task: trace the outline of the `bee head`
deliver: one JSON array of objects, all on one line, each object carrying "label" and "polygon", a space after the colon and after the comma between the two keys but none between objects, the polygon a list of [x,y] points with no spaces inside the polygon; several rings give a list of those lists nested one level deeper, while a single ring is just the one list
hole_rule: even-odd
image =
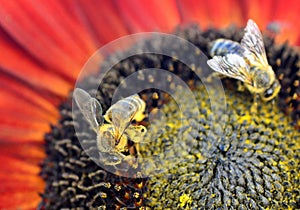
[{"label": "bee head", "polygon": [[281,87],[278,80],[276,79],[275,79],[271,86],[267,89],[261,94],[261,97],[263,101],[269,101],[271,100],[278,95],[279,92]]},{"label": "bee head", "polygon": [[270,86],[270,79],[271,81],[270,74],[268,72],[262,69],[258,69],[257,68],[256,73],[254,76],[254,80],[256,83],[256,87],[259,89],[265,89]]}]

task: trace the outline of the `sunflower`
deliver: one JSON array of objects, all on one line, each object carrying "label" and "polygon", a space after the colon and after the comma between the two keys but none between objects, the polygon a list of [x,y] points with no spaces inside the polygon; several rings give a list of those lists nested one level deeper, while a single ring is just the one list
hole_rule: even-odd
[{"label": "sunflower", "polygon": [[[207,33],[214,28],[223,28],[231,25],[244,26],[249,17],[253,19],[271,36],[275,36],[277,44],[287,40],[289,44],[296,45],[300,43],[300,29],[296,27],[299,16],[299,6],[298,1],[237,1],[233,0],[219,1],[169,0],[163,1],[98,1],[94,0],[86,1],[33,1],[29,0],[15,1],[8,1],[2,0],[0,10],[0,41],[2,52],[0,56],[1,70],[1,82],[0,101],[2,114],[0,127],[1,161],[2,159],[0,209],[35,209],[38,205],[47,207],[47,202],[51,200],[50,204],[66,194],[55,195],[55,191],[50,191],[59,187],[60,180],[54,180],[50,170],[56,167],[53,161],[57,156],[53,155],[57,145],[54,141],[69,133],[62,134],[56,129],[66,121],[70,121],[68,113],[69,108],[68,95],[73,88],[81,68],[89,57],[101,46],[122,36],[138,32],[151,31],[173,32],[178,25],[199,24],[203,30],[209,29]],[[138,179],[133,180],[116,177],[113,181],[107,182],[114,184],[114,190],[110,190],[108,184],[103,187],[108,189],[99,197],[91,197],[91,206],[97,205],[104,198],[113,193],[121,196],[115,198],[119,204],[139,206],[143,206],[147,199],[142,194],[147,193],[146,180]],[[283,92],[285,111],[292,109],[295,117],[299,116],[299,69],[298,74],[292,71],[282,75]],[[296,52],[285,45],[279,49],[274,50],[274,65],[279,63],[281,57],[284,64],[297,67],[299,58]],[[84,199],[84,190],[90,189],[85,184],[98,181],[94,176],[88,176],[89,180],[79,177],[82,182],[82,193],[77,199]],[[193,196],[183,193],[180,198],[182,208],[189,205],[192,201]],[[70,174],[61,174],[58,169],[56,176],[67,180],[78,179]],[[133,183],[141,194],[135,194],[131,187],[126,188],[124,183]],[[97,174],[105,180],[107,176],[105,171],[100,170]],[[89,169],[91,173],[95,174],[95,166],[91,165]],[[133,193],[134,199],[123,199]],[[62,158],[61,166],[68,167]],[[165,192],[163,196],[172,196],[172,193]],[[75,145],[72,149],[74,153],[79,149]],[[300,189],[296,192],[289,192],[294,196]],[[270,49],[274,45],[270,40]],[[290,205],[300,205],[296,199],[296,203]],[[87,160],[83,158],[78,164]],[[157,187],[164,186],[158,182]],[[180,33],[189,33],[185,31]]]}]

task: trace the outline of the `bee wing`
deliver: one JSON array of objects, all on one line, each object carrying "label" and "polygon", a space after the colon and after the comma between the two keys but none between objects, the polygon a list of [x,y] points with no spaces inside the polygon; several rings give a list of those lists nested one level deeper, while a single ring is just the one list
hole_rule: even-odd
[{"label": "bee wing", "polygon": [[112,118],[112,123],[114,126],[116,133],[119,136],[117,137],[121,137],[126,129],[127,129],[133,119],[133,117],[135,110],[132,110],[134,109],[124,111],[124,110],[115,109],[111,114]]},{"label": "bee wing", "polygon": [[[94,98],[90,96],[87,92],[82,89],[78,88],[77,87],[74,91],[73,96],[80,110],[86,119],[90,124],[93,129],[97,132],[98,127],[103,124],[102,109],[101,104]],[[100,119],[99,119],[96,117],[100,115]]]},{"label": "bee wing", "polygon": [[126,130],[126,132],[130,140],[136,143],[141,142],[147,131],[147,130],[144,126],[140,125],[133,125],[129,126]]},{"label": "bee wing", "polygon": [[[112,121],[116,120],[117,123],[119,121],[118,118],[129,119],[127,120],[132,121],[134,118],[136,110],[138,110],[137,105],[134,103],[132,103],[132,99],[135,100],[137,94],[130,96],[122,99],[118,101],[109,108],[106,112],[104,116],[105,120],[108,122],[113,124],[114,122]],[[135,106],[135,108],[130,108],[130,106]]]},{"label": "bee wing", "polygon": [[139,115],[139,120],[141,115],[141,110],[144,111],[145,107],[146,106],[144,101],[140,99],[138,95],[136,94],[131,96],[130,96],[118,101],[118,102],[111,106],[107,111],[104,117],[106,120],[114,125],[117,136],[121,136],[133,120],[137,118],[137,115]]},{"label": "bee wing", "polygon": [[113,126],[110,124],[103,124],[100,128],[99,132],[97,136],[97,145],[100,152],[110,152],[114,151],[116,141],[115,143],[115,140],[113,130]]},{"label": "bee wing", "polygon": [[[241,45],[249,50],[254,56],[255,62],[257,62],[259,65],[268,66],[268,63],[264,46],[263,39],[262,35],[257,25],[253,20],[249,19],[247,23],[247,25],[245,29],[245,33],[241,41]],[[250,62],[253,62],[253,59],[249,59]]]},{"label": "bee wing", "polygon": [[250,84],[252,84],[252,80],[249,71],[250,70],[248,65],[242,57],[236,54],[228,54],[224,56],[215,56],[211,59],[207,61],[207,64],[215,71],[223,75],[240,80],[241,81]]},{"label": "bee wing", "polygon": [[136,112],[134,116],[133,115],[133,119],[137,121],[138,122],[142,121],[145,117],[145,114],[144,113],[146,108],[146,104],[145,101],[142,100],[138,94],[136,94],[132,96],[135,97],[138,104],[137,105],[138,107]]}]

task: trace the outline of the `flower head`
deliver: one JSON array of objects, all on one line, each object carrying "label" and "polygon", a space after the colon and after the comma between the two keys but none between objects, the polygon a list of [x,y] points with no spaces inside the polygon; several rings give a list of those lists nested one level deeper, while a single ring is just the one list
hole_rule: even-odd
[{"label": "flower head", "polygon": [[[87,200],[92,206],[103,205],[103,200],[112,205],[116,203],[120,206],[143,206],[147,196],[143,195],[148,187],[145,180],[123,180],[118,177],[106,179],[107,173],[93,165],[82,153],[73,133],[69,106],[68,102],[62,104],[59,112],[57,108],[66,97],[72,88],[80,70],[87,59],[98,47],[121,36],[137,32],[158,30],[170,33],[177,25],[186,24],[192,21],[200,24],[203,29],[228,26],[233,23],[242,26],[251,16],[263,29],[269,27],[269,32],[272,37],[278,28],[280,32],[276,37],[276,42],[288,39],[291,44],[299,44],[299,30],[296,26],[298,19],[298,2],[272,1],[227,1],[223,2],[191,1],[133,1],[35,1],[25,0],[23,1],[2,1],[0,11],[0,44],[2,51],[0,58],[1,72],[1,82],[0,103],[2,115],[0,123],[1,155],[3,166],[1,173],[1,190],[0,207],[11,209],[21,208],[26,209],[35,208],[43,199],[42,206],[66,204],[73,203],[71,207],[79,206]],[[281,107],[288,113],[293,113],[294,121],[299,124],[299,86],[298,53],[286,45],[280,47],[270,42],[268,48],[271,66],[277,66],[276,73],[282,84],[280,99]],[[206,49],[207,38],[212,39],[220,36],[221,32],[210,29],[199,36],[198,32],[186,30],[180,32],[193,38],[201,49]],[[73,167],[84,167],[78,174],[69,173]],[[185,196],[180,200],[186,200],[186,206],[191,203],[192,196]],[[236,30],[228,29],[228,35],[237,38]],[[56,196],[68,199],[68,201],[56,201]],[[41,180],[39,165],[44,162]],[[104,194],[97,194],[99,187]],[[112,202],[110,195],[117,195]],[[295,197],[296,206],[299,198]],[[74,187],[74,183],[82,185]],[[51,134],[45,136],[51,129]],[[42,200],[38,194],[43,194]],[[134,195],[135,189],[139,193]],[[50,127],[50,123],[55,125]]]}]

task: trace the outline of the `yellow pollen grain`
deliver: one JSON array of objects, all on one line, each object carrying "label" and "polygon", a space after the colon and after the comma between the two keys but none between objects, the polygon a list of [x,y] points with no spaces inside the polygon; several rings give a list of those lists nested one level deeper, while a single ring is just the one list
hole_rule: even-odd
[{"label": "yellow pollen grain", "polygon": [[243,116],[242,116],[238,119],[238,123],[242,123],[246,121],[247,122],[251,122],[252,120],[252,115],[247,114]]},{"label": "yellow pollen grain", "polygon": [[180,203],[180,207],[183,208],[186,204],[190,204],[192,202],[192,198],[187,194],[182,194],[184,195],[181,195],[179,199]]}]

